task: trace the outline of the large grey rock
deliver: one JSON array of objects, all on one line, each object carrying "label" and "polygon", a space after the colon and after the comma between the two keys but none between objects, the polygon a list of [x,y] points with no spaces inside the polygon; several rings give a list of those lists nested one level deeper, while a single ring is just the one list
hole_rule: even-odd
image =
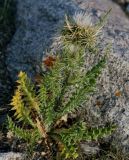
[{"label": "large grey rock", "polygon": [[[16,75],[20,70],[24,70],[32,74],[34,73],[35,64],[40,63],[42,59],[43,53],[48,49],[52,42],[52,38],[58,29],[61,25],[64,19],[64,14],[68,14],[70,15],[79,10],[82,9],[86,10],[91,13],[93,17],[100,17],[100,14],[113,6],[112,13],[110,17],[110,21],[108,25],[109,26],[108,32],[115,42],[114,44],[115,52],[120,52],[120,55],[126,54],[128,57],[128,51],[124,53],[124,50],[127,50],[128,45],[126,41],[128,38],[128,34],[125,33],[128,27],[128,20],[124,14],[119,7],[112,2],[108,0],[103,0],[105,1],[100,0],[94,1],[76,0],[72,1],[64,0],[65,1],[59,0],[57,1],[53,0],[47,1],[49,0],[43,0],[45,1],[40,0],[36,3],[34,0],[30,0],[24,1],[16,0],[17,6],[16,23],[17,29],[15,34],[12,40],[7,49],[8,55],[6,63],[13,79],[15,79]],[[126,45],[123,47],[120,45]],[[123,42],[123,44],[119,44]]]},{"label": "large grey rock", "polygon": [[38,3],[34,0],[27,0],[19,1],[21,0],[16,0],[17,2],[17,8],[16,21],[17,29],[12,41],[9,45],[7,50],[8,54],[7,62],[8,69],[12,78],[15,79],[17,73],[21,70],[25,71],[32,75],[34,74],[34,71],[35,65],[40,63],[42,59],[43,54],[49,47],[49,46],[52,42],[52,38],[56,32],[57,29],[63,21],[64,19],[64,15],[65,13],[72,14],[77,8],[73,3],[67,0],[63,1],[59,0],[57,1],[53,0],[47,1],[49,0],[38,0]]},{"label": "large grey rock", "polygon": [[[108,23],[104,29],[103,41],[110,42],[112,43],[112,53],[110,54],[107,66],[104,70],[101,78],[98,83],[97,91],[94,96],[93,94],[90,102],[86,105],[90,108],[89,109],[93,111],[95,116],[98,116],[98,119],[102,118],[101,124],[104,120],[114,122],[118,125],[118,129],[116,134],[114,136],[114,140],[116,144],[120,146],[124,149],[129,149],[129,126],[128,128],[129,120],[129,82],[128,84],[129,78],[129,67],[128,63],[129,59],[129,31],[128,27],[129,25],[129,21],[128,19],[120,8],[114,3],[108,0],[89,0],[91,1],[81,2],[80,7],[84,9],[89,11],[93,16],[93,18],[98,17],[100,16],[102,12],[112,7],[113,9],[111,15],[110,14]],[[94,65],[88,60],[93,58],[91,57],[87,57],[86,59],[88,64]],[[101,115],[97,114],[97,110],[99,114]],[[104,42],[101,43],[104,44]]]},{"label": "large grey rock", "polygon": [[[13,80],[15,80],[18,72],[22,70],[26,71],[29,75],[33,76],[35,72],[35,65],[40,64],[43,56],[47,48],[51,46],[52,42],[52,38],[57,31],[56,31],[63,23],[64,18],[64,14],[67,13],[71,15],[75,12],[81,10],[87,11],[92,17],[94,21],[100,18],[101,14],[106,11],[110,8],[113,8],[112,13],[110,14],[108,23],[104,29],[104,33],[102,42],[102,46],[105,47],[106,42],[112,42],[112,53],[110,54],[107,66],[104,70],[102,75],[98,83],[98,89],[96,93],[91,98],[88,105],[93,114],[103,121],[109,120],[118,124],[118,131],[114,137],[114,141],[119,144],[125,148],[129,149],[129,141],[128,137],[129,133],[129,73],[129,67],[128,63],[129,59],[129,28],[128,30],[129,23],[128,19],[120,8],[116,4],[109,0],[75,0],[71,1],[67,0],[37,0],[39,1],[31,0],[17,0],[17,10],[16,21],[17,29],[15,34],[11,42],[8,46],[7,51],[8,55],[6,63],[11,76]],[[86,58],[88,65],[93,65],[92,56]]]}]

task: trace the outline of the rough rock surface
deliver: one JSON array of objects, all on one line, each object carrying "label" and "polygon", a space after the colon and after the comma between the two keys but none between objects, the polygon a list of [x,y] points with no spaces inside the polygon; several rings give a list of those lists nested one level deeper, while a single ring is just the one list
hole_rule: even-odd
[{"label": "rough rock surface", "polygon": [[[112,44],[112,52],[109,58],[109,60],[106,68],[105,69],[101,78],[98,85],[98,90],[95,95],[92,96],[89,106],[93,108],[93,110],[97,110],[102,113],[101,114],[102,122],[103,120],[107,120],[118,123],[118,128],[117,137],[115,134],[114,139],[116,144],[123,147],[124,145],[124,149],[129,149],[129,138],[128,140],[129,132],[129,126],[128,128],[129,120],[129,97],[128,99],[129,93],[129,89],[128,91],[129,85],[129,67],[128,63],[129,59],[129,28],[128,30],[129,21],[124,14],[122,10],[120,10],[119,6],[108,0],[100,0],[94,1],[96,0],[92,0],[89,2],[82,2],[81,0],[80,7],[82,8],[89,11],[93,16],[94,18],[100,16],[102,12],[112,7],[113,9],[111,15],[110,15],[108,23],[104,29],[104,33],[103,38],[105,41],[113,43]],[[89,6],[88,8],[87,10],[87,6]],[[96,114],[98,113],[93,113]]]},{"label": "rough rock surface", "polygon": [[8,47],[7,53],[8,51],[8,56],[7,61],[8,69],[10,72],[12,78],[15,79],[15,78],[17,74],[20,70],[26,71],[33,76],[35,68],[35,65],[41,62],[42,58],[43,52],[46,52],[46,50],[52,42],[52,38],[56,32],[57,29],[63,21],[61,20],[64,20],[64,14],[67,13],[71,15],[77,9],[72,2],[59,0],[57,1],[53,0],[47,1],[49,0],[43,0],[45,1],[40,0],[37,2],[34,0],[27,0],[19,1],[21,0],[16,0],[17,2],[17,9],[16,22],[17,30],[13,38],[11,43]]},{"label": "rough rock surface", "polygon": [[[52,38],[56,32],[57,29],[63,24],[64,14],[67,13],[71,15],[76,11],[82,10],[86,11],[91,14],[94,20],[100,18],[101,14],[106,11],[110,8],[113,8],[111,15],[110,15],[108,23],[104,29],[104,35],[103,35],[105,43],[110,41],[112,44],[112,53],[110,56],[108,64],[99,82],[101,82],[101,85],[98,84],[98,90],[89,103],[94,111],[96,107],[95,115],[99,110],[102,119],[110,120],[118,124],[118,131],[117,136],[113,136],[116,142],[122,144],[125,148],[129,148],[129,88],[129,67],[128,63],[129,59],[129,28],[128,30],[129,23],[129,19],[125,15],[123,11],[116,4],[109,0],[75,0],[71,1],[67,0],[41,0],[37,1],[33,0],[17,0],[17,18],[16,22],[17,28],[16,32],[11,42],[8,46],[7,52],[8,56],[6,63],[11,76],[15,81],[17,73],[21,70],[27,71],[29,75],[33,76],[35,71],[35,64],[40,64],[42,60],[42,57],[48,47],[50,47],[52,43]],[[98,100],[100,105],[99,107],[95,104]]]}]

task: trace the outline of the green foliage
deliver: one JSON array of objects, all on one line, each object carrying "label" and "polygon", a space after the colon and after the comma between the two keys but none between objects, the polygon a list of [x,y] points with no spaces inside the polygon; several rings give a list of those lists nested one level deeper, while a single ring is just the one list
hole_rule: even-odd
[{"label": "green foliage", "polygon": [[[31,129],[29,133],[29,131],[24,129],[24,128],[17,127],[10,117],[8,117],[9,126],[9,130],[10,128],[16,136],[25,140],[29,142],[30,143],[32,139],[32,138],[36,137],[34,138],[38,137],[37,138],[39,137],[37,133],[36,135],[36,132],[31,132]],[[32,135],[33,133],[33,137]]]},{"label": "green foliage", "polygon": [[110,125],[106,127],[103,127],[99,128],[101,127],[97,128],[92,128],[88,130],[84,133],[83,138],[85,140],[89,140],[87,139],[92,140],[98,140],[100,138],[105,137],[109,135],[111,135],[111,133],[115,130],[116,126],[111,125],[110,127]]},{"label": "green foliage", "polygon": [[28,154],[31,150],[32,153],[35,143],[36,145],[36,143],[41,137],[39,134],[38,129],[29,130],[27,129],[21,128],[15,125],[15,124],[11,118],[9,116],[8,119],[9,127],[8,125],[9,130],[11,130],[15,136],[21,139],[26,141],[28,146],[28,152],[29,150]]},{"label": "green foliage", "polygon": [[[35,144],[38,144],[39,140],[43,142],[47,150],[47,156],[50,160],[53,157],[52,152],[55,143],[57,147],[56,149],[58,157],[63,157],[63,159],[76,159],[78,156],[78,144],[83,140],[96,140],[96,141],[100,138],[110,135],[115,128],[114,126],[103,127],[99,127],[93,128],[92,126],[89,128],[86,123],[77,118],[77,114],[75,120],[72,115],[73,111],[74,112],[87,101],[91,93],[95,91],[97,79],[100,76],[101,72],[105,65],[106,61],[106,54],[101,57],[100,61],[89,70],[87,72],[84,70],[85,66],[84,58],[85,54],[89,54],[89,50],[94,47],[95,43],[96,36],[98,29],[96,31],[96,26],[86,26],[82,28],[76,24],[77,25],[73,27],[69,26],[73,22],[69,22],[66,18],[67,30],[65,26],[62,32],[62,38],[64,46],[58,54],[54,55],[50,55],[43,61],[43,65],[47,71],[43,71],[40,77],[40,83],[37,85],[30,80],[24,72],[20,72],[17,81],[18,85],[14,95],[11,102],[12,108],[15,112],[14,116],[17,121],[17,124],[14,123],[11,118],[8,118],[9,125],[9,129],[13,132],[15,136],[25,140],[31,147],[33,152]],[[70,119],[72,123],[68,123]],[[72,42],[74,46],[71,46]],[[76,42],[76,47],[74,42]],[[73,47],[74,50],[70,48]],[[84,35],[84,37],[80,37]],[[80,44],[79,39],[81,42]]]}]

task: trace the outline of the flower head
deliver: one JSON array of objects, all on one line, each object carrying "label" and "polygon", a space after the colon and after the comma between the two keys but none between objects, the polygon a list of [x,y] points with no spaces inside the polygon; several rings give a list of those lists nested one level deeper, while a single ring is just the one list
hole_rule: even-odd
[{"label": "flower head", "polygon": [[88,26],[92,26],[91,16],[89,15],[87,14],[89,13],[84,12],[80,11],[82,12],[76,12],[73,17],[73,19],[77,26],[82,27],[84,28]]}]

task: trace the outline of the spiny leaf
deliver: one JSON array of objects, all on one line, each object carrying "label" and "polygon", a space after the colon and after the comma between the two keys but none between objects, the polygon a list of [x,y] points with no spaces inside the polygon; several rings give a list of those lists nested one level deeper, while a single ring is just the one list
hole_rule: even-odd
[{"label": "spiny leaf", "polygon": [[34,126],[34,124],[30,117],[30,113],[31,111],[24,106],[24,103],[22,98],[22,94],[18,88],[15,92],[15,94],[12,99],[11,103],[12,107],[13,105],[12,110],[15,110],[15,114],[14,115],[16,118],[17,119],[20,121],[25,121],[26,123],[31,125]]},{"label": "spiny leaf", "polygon": [[35,94],[34,87],[34,86],[30,80],[27,76],[26,73],[25,73],[21,71],[18,76],[19,79],[17,81],[19,84],[19,88],[23,93],[26,98],[26,102],[28,102],[30,107],[34,108],[38,113],[40,109],[39,107],[39,104]]}]

